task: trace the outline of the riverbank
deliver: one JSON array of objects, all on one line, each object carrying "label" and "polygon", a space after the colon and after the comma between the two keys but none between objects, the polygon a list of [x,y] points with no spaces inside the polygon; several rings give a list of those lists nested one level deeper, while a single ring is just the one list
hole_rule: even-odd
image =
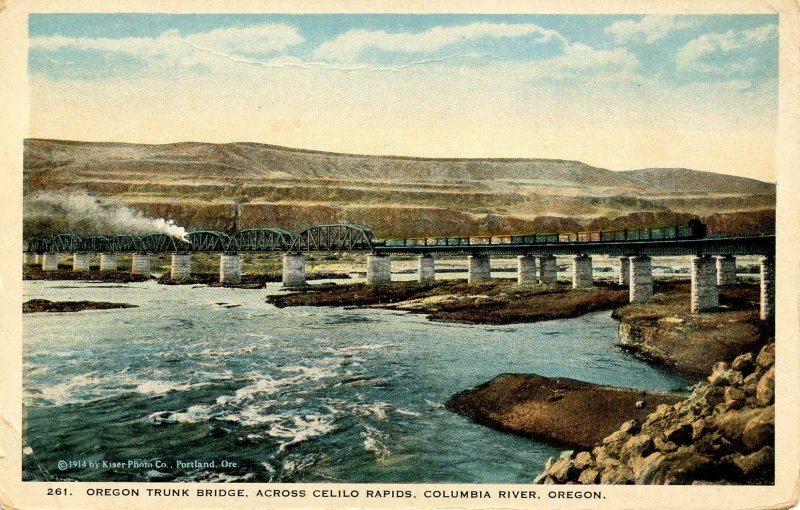
[{"label": "riverbank", "polygon": [[74,312],[86,310],[99,310],[128,308],[134,308],[138,305],[123,303],[99,302],[89,301],[52,301],[44,299],[34,299],[26,301],[22,305],[22,313],[28,313],[51,312]]},{"label": "riverbank", "polygon": [[730,363],[738,356],[746,352],[757,350],[766,343],[772,334],[771,327],[759,319],[759,286],[754,284],[729,285],[720,287],[720,306],[715,310],[693,315],[688,308],[689,282],[658,282],[656,293],[647,303],[625,305],[613,311],[613,317],[620,321],[619,336],[621,345],[636,355],[681,374],[697,378],[708,376],[714,364],[721,361]]},{"label": "riverbank", "polygon": [[503,374],[475,388],[458,393],[446,403],[446,407],[479,423],[500,430],[569,445],[589,448],[604,437],[618,429],[620,423],[636,420],[641,421],[658,406],[663,404],[672,405],[683,398],[680,394],[639,390],[592,384],[568,378],[550,378],[532,374]]},{"label": "riverbank", "polygon": [[629,297],[627,289],[611,283],[599,282],[591,289],[571,290],[570,284],[558,283],[549,285],[517,286],[515,280],[505,279],[494,279],[486,282],[468,283],[463,280],[450,280],[427,285],[414,282],[395,282],[390,285],[370,286],[362,283],[346,285],[318,285],[299,290],[268,296],[266,301],[278,307],[301,306],[344,306],[367,307],[401,310],[428,315],[432,320],[473,324],[504,324],[541,321],[573,317],[592,312],[613,309],[625,303]]}]

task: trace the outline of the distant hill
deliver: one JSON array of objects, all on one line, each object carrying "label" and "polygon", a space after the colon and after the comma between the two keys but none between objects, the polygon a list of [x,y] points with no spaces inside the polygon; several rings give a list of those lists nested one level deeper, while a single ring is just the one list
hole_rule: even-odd
[{"label": "distant hill", "polygon": [[734,191],[745,194],[754,194],[775,193],[775,185],[755,179],[681,168],[648,168],[639,170],[619,172],[628,179],[651,189],[658,189],[674,193],[683,193],[693,190],[697,192],[714,193],[722,193]]},{"label": "distant hill", "polygon": [[[216,144],[192,142],[157,145],[28,139],[25,143],[24,191],[31,200],[38,195],[88,194],[103,203],[123,203],[147,214],[168,218],[186,227],[225,230],[261,225],[301,228],[315,222],[354,221],[369,224],[382,236],[415,236],[573,229],[590,224],[614,224],[616,218],[635,223],[637,218],[668,221],[689,217],[774,210],[775,185],[750,179],[687,169],[647,169],[617,172],[576,161],[541,159],[442,159],[340,154],[253,143]],[[43,216],[42,207],[26,203],[26,233],[70,226],[57,218]],[[93,227],[84,221],[79,229],[86,230]]]}]

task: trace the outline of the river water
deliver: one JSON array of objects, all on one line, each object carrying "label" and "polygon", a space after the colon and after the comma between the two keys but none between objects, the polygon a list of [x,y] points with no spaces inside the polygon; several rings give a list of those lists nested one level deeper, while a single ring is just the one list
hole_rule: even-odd
[{"label": "river water", "polygon": [[617,347],[617,324],[606,311],[572,319],[503,326],[479,326],[432,322],[420,315],[392,311],[302,307],[279,309],[264,302],[267,292],[278,292],[278,284],[263,290],[158,285],[152,282],[119,285],[81,282],[25,281],[25,299],[88,300],[132,303],[139,308],[71,313],[24,314],[24,402],[26,413],[23,478],[28,480],[358,482],[406,482],[527,483],[539,472],[547,458],[565,448],[495,431],[447,411],[442,405],[450,396],[508,371],[567,377],[598,383],[657,390],[684,388],[690,381],[639,361]]}]

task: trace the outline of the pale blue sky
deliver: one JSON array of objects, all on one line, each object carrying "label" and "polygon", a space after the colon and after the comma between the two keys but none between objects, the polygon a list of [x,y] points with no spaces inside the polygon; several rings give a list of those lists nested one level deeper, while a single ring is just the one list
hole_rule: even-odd
[{"label": "pale blue sky", "polygon": [[[265,142],[325,150],[427,156],[498,156],[578,159],[615,169],[649,166],[684,166],[771,178],[774,173],[770,142],[777,119],[778,18],[770,15],[657,16],[604,15],[264,15],[32,14],[29,19],[32,108],[31,136],[161,143],[180,140]],[[718,163],[707,162],[711,153]]]}]

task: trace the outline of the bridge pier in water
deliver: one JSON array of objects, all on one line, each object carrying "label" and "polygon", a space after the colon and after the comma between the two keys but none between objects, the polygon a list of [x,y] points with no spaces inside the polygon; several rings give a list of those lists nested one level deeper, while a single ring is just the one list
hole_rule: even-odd
[{"label": "bridge pier in water", "polygon": [[760,260],[760,318],[763,320],[770,320],[774,319],[775,309],[775,260],[774,256],[762,256]]},{"label": "bridge pier in water", "polygon": [[729,255],[716,257],[717,281],[717,285],[725,285],[734,284],[737,282],[736,269],[736,257]]},{"label": "bridge pier in water", "polygon": [[173,253],[171,257],[171,280],[182,280],[190,278],[192,266],[191,255],[187,253]]},{"label": "bridge pier in water", "polygon": [[418,257],[418,274],[419,282],[425,284],[435,283],[435,260],[433,256],[429,254],[423,254]]},{"label": "bridge pier in water", "polygon": [[305,255],[302,253],[287,253],[283,255],[282,264],[282,283],[284,287],[294,288],[295,287],[301,287],[306,285],[305,262]]},{"label": "bridge pier in water", "polygon": [[539,281],[543,284],[557,283],[557,260],[555,256],[551,255],[547,255],[539,258]]},{"label": "bridge pier in water", "polygon": [[491,272],[490,257],[487,255],[480,254],[478,255],[472,255],[468,256],[468,261],[469,265],[468,270],[468,283],[487,280],[491,279]]},{"label": "bridge pier in water", "polygon": [[373,285],[378,284],[386,284],[391,283],[391,258],[389,255],[377,254],[369,254],[367,257],[367,284]]},{"label": "bridge pier in water", "polygon": [[115,253],[105,252],[100,254],[100,271],[116,271],[118,268],[118,255]]},{"label": "bridge pier in water", "polygon": [[647,256],[630,257],[629,272],[629,302],[634,303],[643,302],[649,300],[653,295],[653,279],[651,258]]},{"label": "bridge pier in water", "polygon": [[623,286],[630,286],[631,262],[631,257],[623,256],[619,257],[620,265],[620,271],[618,283]]},{"label": "bridge pier in water", "polygon": [[717,274],[715,261],[711,256],[705,255],[692,258],[691,275],[691,312],[696,313],[708,310],[713,309],[719,306],[719,293],[717,283]]},{"label": "bridge pier in water", "polygon": [[91,254],[88,252],[75,252],[73,255],[73,272],[81,272],[90,270],[90,262]]},{"label": "bridge pier in water", "polygon": [[42,257],[42,271],[53,271],[58,270],[59,257],[59,253],[44,253]]},{"label": "bridge pier in water", "polygon": [[577,255],[573,257],[573,288],[590,288],[593,284],[593,277],[592,258],[587,255]]},{"label": "bridge pier in water", "polygon": [[131,269],[131,274],[136,275],[140,275],[149,276],[151,271],[151,258],[149,253],[137,252],[132,254]]},{"label": "bridge pier in water", "polygon": [[237,253],[225,253],[220,255],[220,264],[219,269],[220,279],[220,283],[237,284],[241,282],[242,263],[241,256]]},{"label": "bridge pier in water", "polygon": [[529,255],[522,255],[517,257],[518,273],[518,285],[534,284],[537,282],[536,257]]}]

